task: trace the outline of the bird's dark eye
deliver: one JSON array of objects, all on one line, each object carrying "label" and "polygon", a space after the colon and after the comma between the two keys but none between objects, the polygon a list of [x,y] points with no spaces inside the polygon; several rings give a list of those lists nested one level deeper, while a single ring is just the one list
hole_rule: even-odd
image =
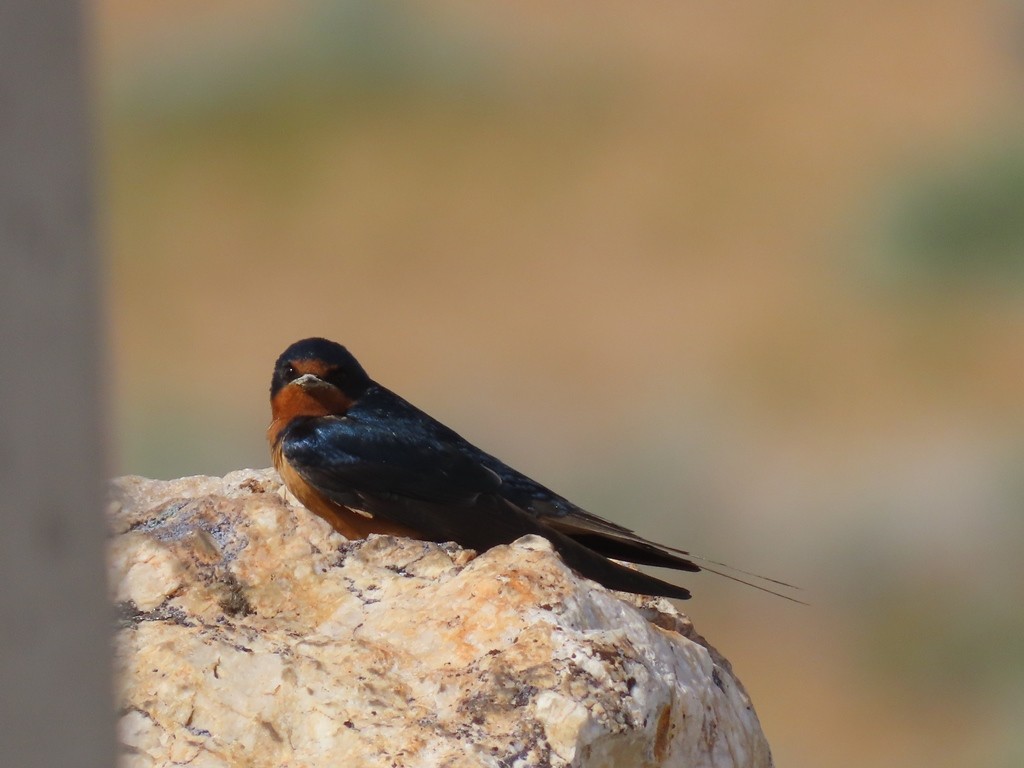
[{"label": "bird's dark eye", "polygon": [[290,364],[286,364],[284,371],[285,375],[288,380],[294,380],[297,376],[297,372],[294,366]]}]

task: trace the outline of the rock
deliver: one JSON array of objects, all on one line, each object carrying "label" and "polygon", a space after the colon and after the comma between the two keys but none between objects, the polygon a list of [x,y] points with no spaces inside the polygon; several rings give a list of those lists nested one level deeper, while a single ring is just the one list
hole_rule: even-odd
[{"label": "rock", "polygon": [[545,539],[530,536],[479,555],[458,547],[383,536],[350,543],[292,499],[272,470],[243,470],[222,478],[195,477],[166,482],[130,477],[114,481],[111,506],[111,588],[119,609],[117,660],[122,768],[186,764],[195,768],[219,766],[511,767],[544,766],[701,766],[758,768],[772,765],[770,751],[750,702],[728,665],[666,600],[614,594],[566,569]]}]

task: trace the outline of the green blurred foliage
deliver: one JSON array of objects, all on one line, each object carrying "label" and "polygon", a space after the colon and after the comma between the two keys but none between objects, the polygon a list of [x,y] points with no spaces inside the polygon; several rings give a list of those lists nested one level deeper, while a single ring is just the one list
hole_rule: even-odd
[{"label": "green blurred foliage", "polygon": [[121,119],[134,119],[171,132],[192,123],[202,123],[205,129],[229,122],[259,131],[258,118],[300,123],[305,119],[321,120],[334,108],[354,113],[373,105],[399,104],[408,110],[412,94],[427,99],[488,100],[499,73],[491,71],[495,57],[450,27],[439,25],[411,3],[362,0],[327,1],[301,2],[271,30],[239,35],[219,27],[199,33],[185,49],[170,49],[151,59],[145,70],[127,75],[115,87],[115,106]]},{"label": "green blurred foliage", "polygon": [[908,280],[923,280],[933,285],[944,283],[951,287],[980,282],[999,285],[1010,279],[1013,290],[1020,291],[1019,279],[1024,278],[1024,142],[982,148],[969,148],[965,155],[937,162],[937,167],[923,173],[898,197],[885,217],[885,238],[896,270]]}]

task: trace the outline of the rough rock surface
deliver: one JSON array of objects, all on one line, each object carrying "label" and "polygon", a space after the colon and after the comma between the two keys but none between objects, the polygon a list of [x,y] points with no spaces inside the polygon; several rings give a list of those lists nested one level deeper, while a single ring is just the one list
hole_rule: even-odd
[{"label": "rough rock surface", "polygon": [[117,652],[122,768],[148,766],[423,766],[610,766],[764,767],[772,765],[770,751],[748,697],[725,662],[666,600],[622,596],[573,575],[540,537],[528,537],[477,556],[459,548],[385,536],[350,543],[292,499],[272,470],[244,470],[222,478],[195,477],[166,482],[130,477],[115,481],[111,499],[111,587],[120,612]]}]

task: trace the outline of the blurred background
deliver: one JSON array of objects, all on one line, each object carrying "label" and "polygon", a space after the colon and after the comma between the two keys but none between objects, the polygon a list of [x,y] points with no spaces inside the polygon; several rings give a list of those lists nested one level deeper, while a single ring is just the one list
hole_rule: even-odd
[{"label": "blurred background", "polygon": [[696,595],[686,607],[698,629],[730,659],[750,692],[780,767],[1024,765],[1024,479],[1024,6],[1011,0],[631,4],[622,2],[482,4],[453,0],[422,4],[360,0],[182,0],[144,3],[98,0],[93,15],[114,420],[115,472],[166,478],[270,464],[264,439],[271,363],[290,341],[321,334],[346,344],[375,378],[513,465],[591,510],[661,540],[801,585],[812,607],[800,607],[709,575],[681,577]]}]

